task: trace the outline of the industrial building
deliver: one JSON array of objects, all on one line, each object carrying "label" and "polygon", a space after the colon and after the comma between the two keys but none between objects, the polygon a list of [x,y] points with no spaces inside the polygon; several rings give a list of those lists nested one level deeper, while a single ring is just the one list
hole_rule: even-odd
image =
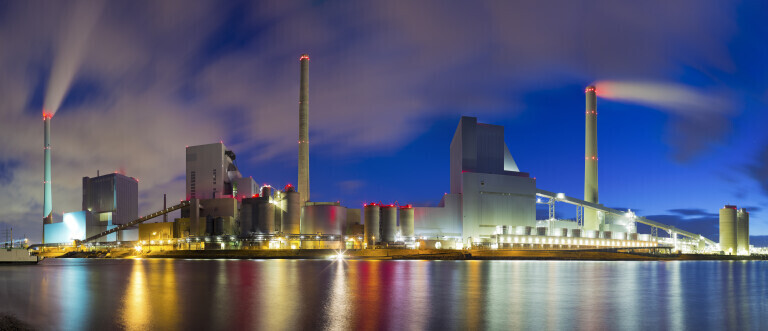
[{"label": "industrial building", "polygon": [[238,198],[249,197],[257,192],[257,183],[250,177],[243,178],[235,163],[236,155],[221,142],[210,144],[186,147],[186,199],[213,199],[223,197]]},{"label": "industrial building", "polygon": [[[113,229],[120,225],[125,225],[138,218],[138,180],[116,172],[95,177],[82,177],[82,210],[63,214],[63,221],[44,224],[44,243],[70,243],[74,240],[82,240],[86,238],[108,230]],[[100,242],[129,241],[136,240],[138,236],[138,227],[129,227],[99,239]]]},{"label": "industrial building", "polygon": [[[450,192],[443,195],[438,206],[421,206],[369,203],[361,209],[346,207],[337,202],[310,201],[309,160],[309,83],[308,79],[309,55],[303,54],[300,58],[298,161],[297,187],[289,184],[280,190],[268,185],[259,186],[250,176],[243,176],[235,163],[236,154],[221,142],[186,147],[186,199],[179,204],[134,220],[136,214],[126,214],[100,199],[120,199],[119,190],[109,190],[109,184],[124,181],[124,177],[83,179],[83,213],[68,215],[69,222],[64,225],[72,234],[84,224],[87,230],[93,222],[107,222],[111,228],[88,237],[85,241],[96,240],[133,225],[181,209],[181,217],[170,223],[147,223],[139,225],[140,244],[158,241],[178,247],[216,248],[233,247],[248,249],[275,248],[286,249],[313,248],[406,248],[457,249],[478,247],[499,249],[504,248],[569,249],[615,247],[637,248],[672,247],[677,250],[701,252],[721,249],[729,253],[748,253],[748,212],[729,207],[721,211],[721,242],[719,246],[705,237],[637,216],[631,210],[621,211],[601,206],[598,197],[598,174],[596,89],[592,86],[586,88],[584,187],[583,200],[538,188],[535,179],[519,168],[505,139],[504,127],[480,122],[475,117],[461,117],[450,144],[449,171]],[[555,208],[557,203],[575,206],[577,219],[556,219]],[[549,216],[545,219],[536,219],[536,204],[547,205]],[[637,224],[650,225],[651,234],[637,234]],[[49,171],[49,151],[46,139],[46,171]],[[658,229],[665,231],[668,236],[659,236]],[[48,138],[49,118],[44,129]],[[46,185],[46,202],[50,201]]]}]

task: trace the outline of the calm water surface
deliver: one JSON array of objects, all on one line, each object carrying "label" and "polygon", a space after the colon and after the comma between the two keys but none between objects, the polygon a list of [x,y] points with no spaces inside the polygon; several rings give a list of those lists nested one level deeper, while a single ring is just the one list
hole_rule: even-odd
[{"label": "calm water surface", "polygon": [[338,262],[314,260],[172,260],[168,259],[120,260],[49,259],[36,266],[0,266],[0,312],[10,313],[40,329],[164,329],[196,330],[201,329],[383,329],[406,330],[433,329],[623,329],[768,329],[768,262],[586,262],[564,261],[352,261]]}]

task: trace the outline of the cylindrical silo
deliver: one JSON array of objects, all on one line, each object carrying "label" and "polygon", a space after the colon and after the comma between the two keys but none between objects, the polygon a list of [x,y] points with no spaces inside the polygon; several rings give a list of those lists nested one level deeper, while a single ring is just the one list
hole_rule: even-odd
[{"label": "cylindrical silo", "polygon": [[744,207],[738,210],[737,215],[736,227],[737,231],[737,252],[740,254],[749,254],[749,214]]},{"label": "cylindrical silo", "polygon": [[365,241],[368,245],[368,247],[372,247],[377,242],[381,240],[381,237],[379,233],[380,215],[380,208],[376,203],[372,203],[364,206],[364,237]]},{"label": "cylindrical silo", "polygon": [[397,222],[397,218],[396,207],[393,205],[386,205],[381,207],[381,242],[392,242],[396,241]]},{"label": "cylindrical silo", "polygon": [[274,204],[270,203],[269,197],[261,196],[263,197],[256,198],[255,209],[254,207],[255,213],[254,232],[262,234],[270,234],[274,233],[274,217],[275,213],[274,208]]},{"label": "cylindrical silo", "polygon": [[405,206],[401,206],[399,213],[401,234],[405,241],[409,241],[413,238],[415,234],[414,227],[414,209],[410,204]]},{"label": "cylindrical silo", "polygon": [[736,254],[737,245],[737,229],[736,222],[737,215],[736,206],[727,205],[720,209],[719,218],[720,248],[727,254]]},{"label": "cylindrical silo", "polygon": [[270,186],[266,186],[266,185],[261,188],[261,192],[260,196],[263,197],[268,198],[272,198],[273,192],[273,188]]},{"label": "cylindrical silo", "polygon": [[301,225],[301,234],[343,235],[343,230],[346,224],[346,208],[341,206],[337,203],[333,203],[307,202],[303,209],[305,222]]},{"label": "cylindrical silo", "polygon": [[254,210],[254,206],[257,198],[244,198],[241,203],[241,207],[239,215],[240,219],[240,236],[248,236],[253,230]]},{"label": "cylindrical silo", "polygon": [[300,194],[293,188],[295,187],[288,185],[285,190],[285,213],[282,222],[281,231],[286,234],[300,234],[300,215],[301,211],[300,204]]}]

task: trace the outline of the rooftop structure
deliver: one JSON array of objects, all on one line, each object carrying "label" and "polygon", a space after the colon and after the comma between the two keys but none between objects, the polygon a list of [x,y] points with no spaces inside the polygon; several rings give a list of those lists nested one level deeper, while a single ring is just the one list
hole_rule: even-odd
[{"label": "rooftop structure", "polygon": [[194,198],[201,199],[208,199],[224,197],[232,197],[233,193],[233,180],[243,178],[234,162],[236,156],[232,151],[227,149],[222,142],[210,144],[186,147],[186,194],[187,200]]}]

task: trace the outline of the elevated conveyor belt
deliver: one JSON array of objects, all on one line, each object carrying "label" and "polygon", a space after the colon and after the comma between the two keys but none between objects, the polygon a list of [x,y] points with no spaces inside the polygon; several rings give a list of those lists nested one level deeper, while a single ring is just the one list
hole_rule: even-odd
[{"label": "elevated conveyor belt", "polygon": [[82,241],[78,242],[78,244],[86,243],[102,237],[125,229],[162,215],[167,214],[176,210],[190,206],[190,201],[182,201],[181,203],[171,207],[162,210],[142,217],[125,224],[116,227],[87,238]]},{"label": "elevated conveyor belt", "polygon": [[[621,216],[625,216],[625,212],[610,208],[601,205],[570,197],[548,191],[537,189],[536,195],[542,197],[583,207],[598,210],[603,212]],[[647,219],[643,217],[638,217],[634,219],[638,223],[644,224],[661,229],[669,233],[673,233],[697,240],[704,240],[707,245],[712,246],[716,246],[715,242],[700,235],[679,229],[672,226]]]}]

